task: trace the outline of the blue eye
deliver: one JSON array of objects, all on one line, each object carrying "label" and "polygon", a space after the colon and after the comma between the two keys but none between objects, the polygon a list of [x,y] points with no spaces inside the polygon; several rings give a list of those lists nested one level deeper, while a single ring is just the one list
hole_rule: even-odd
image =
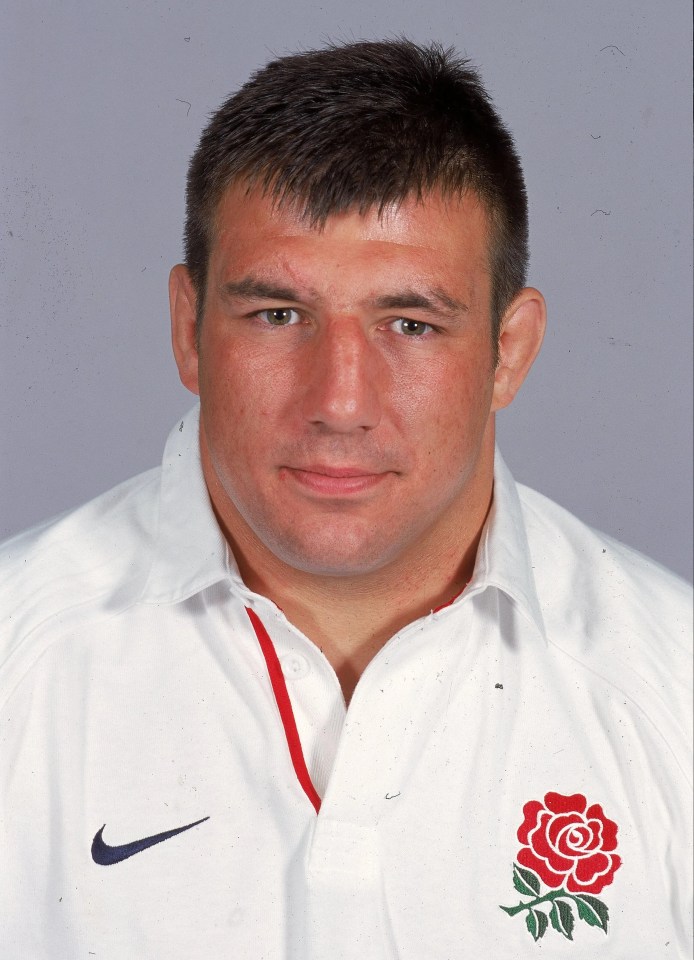
[{"label": "blue eye", "polygon": [[433,329],[429,324],[416,320],[404,318],[398,318],[394,323],[396,330],[406,336],[413,337],[419,337]]},{"label": "blue eye", "polygon": [[260,311],[257,315],[268,323],[275,326],[284,326],[293,324],[298,322],[300,318],[296,310],[289,308],[272,308]]}]

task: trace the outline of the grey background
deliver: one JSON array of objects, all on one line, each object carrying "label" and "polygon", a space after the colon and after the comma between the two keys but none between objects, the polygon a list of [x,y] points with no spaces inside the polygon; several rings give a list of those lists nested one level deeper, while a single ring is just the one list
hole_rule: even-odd
[{"label": "grey background", "polygon": [[6,2],[0,44],[0,276],[0,406],[3,412],[0,454],[0,538],[85,500],[134,473],[158,463],[168,429],[193,400],[179,384],[168,344],[167,273],[180,256],[185,167],[208,114],[259,65],[274,55],[322,44],[325,39],[378,38],[400,34],[452,44],[481,67],[488,87],[516,137],[526,171],[531,204],[532,242],[531,280],[548,298],[550,325],[543,353],[517,403],[500,417],[500,445],[517,478],[535,486],[583,518],[691,578],[692,479],[691,386],[691,10],[686,0],[455,0],[376,0],[229,3],[184,0],[127,2]]}]

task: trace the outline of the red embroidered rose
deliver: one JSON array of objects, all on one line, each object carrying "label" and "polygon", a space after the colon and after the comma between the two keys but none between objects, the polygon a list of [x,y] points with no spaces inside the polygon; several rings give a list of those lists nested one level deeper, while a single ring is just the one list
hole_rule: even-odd
[{"label": "red embroidered rose", "polygon": [[580,794],[566,796],[553,792],[547,792],[543,803],[533,800],[523,805],[524,821],[517,831],[518,839],[523,846],[518,855],[518,863],[534,871],[547,886],[554,888],[564,887],[568,892],[594,894],[613,882],[615,872],[621,864],[621,858],[614,852],[617,846],[617,825],[605,816],[599,803],[588,806],[586,798]]}]

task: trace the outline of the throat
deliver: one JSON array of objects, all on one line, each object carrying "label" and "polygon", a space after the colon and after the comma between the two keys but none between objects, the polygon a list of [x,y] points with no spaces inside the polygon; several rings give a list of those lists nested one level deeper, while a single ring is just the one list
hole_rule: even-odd
[{"label": "throat", "polygon": [[362,673],[384,645],[407,625],[452,602],[471,579],[482,527],[486,514],[486,509],[479,519],[471,541],[457,535],[442,543],[439,539],[432,549],[419,549],[414,556],[406,556],[367,575],[351,576],[318,575],[289,566],[261,544],[259,556],[256,540],[232,536],[229,528],[223,529],[233,552],[243,581],[251,590],[270,599],[293,625],[321,650],[338,677],[345,700],[349,703]]},{"label": "throat", "polygon": [[453,579],[434,595],[414,596],[411,591],[402,594],[392,591],[375,596],[363,595],[345,596],[344,585],[333,595],[303,597],[295,592],[281,597],[270,597],[282,610],[289,621],[320,649],[337,675],[346,704],[349,704],[361,676],[368,665],[389,640],[409,624],[450,603],[461,593],[469,579],[468,571]]}]

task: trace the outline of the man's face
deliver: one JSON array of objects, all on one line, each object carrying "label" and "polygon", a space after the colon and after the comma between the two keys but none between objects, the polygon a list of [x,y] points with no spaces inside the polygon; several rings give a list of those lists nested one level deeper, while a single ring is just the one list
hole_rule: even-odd
[{"label": "man's face", "polygon": [[479,201],[471,195],[449,201],[436,194],[419,203],[410,199],[383,214],[350,212],[330,217],[322,230],[313,229],[291,208],[278,209],[260,193],[233,186],[223,197],[217,216],[198,351],[193,333],[194,295],[181,266],[172,274],[175,349],[183,383],[200,395],[202,464],[216,512],[232,541],[265,549],[293,568],[317,575],[350,576],[371,573],[399,561],[427,562],[425,557],[448,550],[454,555],[460,531],[484,518],[491,494],[493,450],[493,409],[497,408],[491,327],[486,215]]}]

